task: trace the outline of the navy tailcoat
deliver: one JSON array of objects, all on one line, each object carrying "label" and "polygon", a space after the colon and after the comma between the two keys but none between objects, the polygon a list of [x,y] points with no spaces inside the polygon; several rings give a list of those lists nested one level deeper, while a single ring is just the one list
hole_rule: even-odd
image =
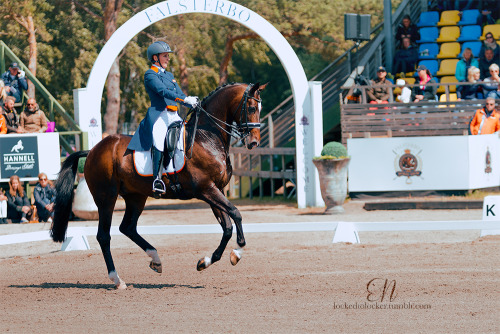
[{"label": "navy tailcoat", "polygon": [[150,149],[153,144],[153,139],[152,132],[154,124],[162,112],[171,111],[177,112],[177,103],[189,106],[183,102],[186,96],[182,91],[180,87],[177,83],[172,73],[162,70],[153,65],[145,74],[144,79],[145,88],[150,98],[151,106],[148,110],[146,116],[141,122],[137,130],[128,145],[128,149],[142,151],[146,151]]}]

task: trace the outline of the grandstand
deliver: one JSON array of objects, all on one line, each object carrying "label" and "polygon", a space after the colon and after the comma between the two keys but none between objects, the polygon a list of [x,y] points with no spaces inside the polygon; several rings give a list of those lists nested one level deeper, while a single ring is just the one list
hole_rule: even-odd
[{"label": "grandstand", "polygon": [[[438,85],[436,102],[419,103],[417,110],[411,105],[395,102],[391,98],[392,108],[387,109],[387,104],[377,110],[370,110],[370,122],[366,121],[366,101],[364,91],[368,86],[353,86],[346,83],[342,96],[341,103],[342,142],[346,142],[347,138],[372,137],[463,135],[468,133],[468,121],[473,113],[484,101],[457,101],[456,89],[458,85],[465,85],[469,83],[459,83],[455,77],[456,68],[464,50],[470,48],[475,58],[481,57],[480,52],[486,33],[491,32],[500,47],[500,20],[493,24],[484,20],[480,7],[466,10],[462,11],[455,10],[429,11],[423,10],[414,21],[419,29],[421,37],[418,41],[419,65],[425,65],[430,71]],[[414,87],[416,72],[396,73],[395,78],[404,78],[409,88]],[[350,96],[355,89],[360,89],[362,93],[357,104],[353,104]],[[366,70],[362,73],[365,77],[373,78],[375,73]],[[401,87],[394,86],[394,95],[401,94]],[[421,113],[422,118],[415,118],[415,112]],[[418,109],[425,107],[425,112]],[[474,2],[481,6],[482,2]]]}]

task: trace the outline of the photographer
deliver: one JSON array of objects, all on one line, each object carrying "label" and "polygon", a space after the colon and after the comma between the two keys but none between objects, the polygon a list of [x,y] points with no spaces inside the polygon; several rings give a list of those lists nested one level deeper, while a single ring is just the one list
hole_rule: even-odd
[{"label": "photographer", "polygon": [[15,102],[21,102],[22,94],[23,96],[23,91],[28,89],[28,85],[27,81],[25,77],[25,71],[20,70],[19,66],[17,62],[10,63],[9,69],[2,75],[2,79],[4,82],[6,91],[9,96],[13,96],[16,99]]}]

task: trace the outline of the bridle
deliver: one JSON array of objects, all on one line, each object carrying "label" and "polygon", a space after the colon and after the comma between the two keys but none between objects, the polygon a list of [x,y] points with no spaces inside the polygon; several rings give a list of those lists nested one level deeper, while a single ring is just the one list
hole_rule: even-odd
[{"label": "bridle", "polygon": [[[221,120],[214,116],[209,113],[198,104],[194,109],[199,110],[206,114],[211,121],[220,129],[234,138],[238,140],[242,140],[247,137],[252,129],[260,129],[261,122],[248,122],[248,113],[251,112],[251,113],[255,112],[255,107],[248,107],[247,105],[249,98],[255,101],[260,104],[262,100],[248,95],[254,84],[249,84],[246,89],[244,93],[240,102],[235,110],[232,114],[234,120],[237,111],[241,108],[240,117],[240,123],[237,125],[230,124]],[[229,131],[222,126],[224,125],[230,129]]]}]

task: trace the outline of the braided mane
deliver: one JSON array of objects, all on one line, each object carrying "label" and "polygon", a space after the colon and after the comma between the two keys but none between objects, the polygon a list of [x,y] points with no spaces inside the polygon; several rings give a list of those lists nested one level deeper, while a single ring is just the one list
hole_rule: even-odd
[{"label": "braided mane", "polygon": [[242,83],[238,83],[232,82],[231,83],[227,83],[223,85],[218,87],[207,95],[201,102],[202,105],[205,105],[206,102],[208,102],[208,99],[221,89],[226,87],[228,86],[239,85]]}]

